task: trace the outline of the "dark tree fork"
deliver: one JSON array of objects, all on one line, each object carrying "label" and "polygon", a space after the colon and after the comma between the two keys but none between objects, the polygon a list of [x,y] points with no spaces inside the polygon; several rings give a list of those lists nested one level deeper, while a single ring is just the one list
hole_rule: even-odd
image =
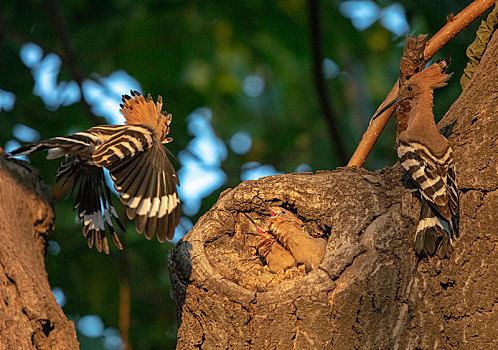
[{"label": "dark tree fork", "polygon": [[121,109],[128,125],[102,125],[64,137],[56,137],[30,144],[13,151],[11,155],[23,155],[42,150],[48,150],[47,160],[65,156],[57,173],[57,181],[71,182],[76,193],[74,208],[78,210],[78,219],[83,222],[83,232],[90,248],[95,245],[98,251],[109,253],[106,231],[108,231],[115,245],[122,250],[122,246],[116,233],[111,218],[124,230],[111,201],[111,193],[105,182],[103,168],[108,169],[121,201],[125,206],[128,218],[136,220],[136,230],[150,239],[156,234],[160,243],[173,238],[175,228],[179,222],[181,211],[176,186],[180,184],[176,173],[166,153],[172,154],[162,145],[173,141],[168,136],[172,119],[172,115],[162,111],[162,97],[158,97],[156,104],[150,95],[145,99],[138,91],[131,91],[132,96],[123,95]]}]

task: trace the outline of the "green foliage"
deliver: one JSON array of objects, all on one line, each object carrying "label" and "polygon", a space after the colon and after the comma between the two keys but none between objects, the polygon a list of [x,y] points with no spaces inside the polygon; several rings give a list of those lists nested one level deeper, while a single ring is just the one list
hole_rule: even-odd
[{"label": "green foliage", "polygon": [[460,80],[460,82],[463,89],[471,79],[474,72],[477,67],[491,37],[494,32],[498,26],[498,8],[495,3],[493,11],[488,15],[487,19],[482,21],[476,34],[476,39],[472,43],[467,49],[467,56],[469,59],[469,61]]},{"label": "green foliage", "polygon": [[[225,185],[203,201],[201,211],[192,222],[212,206],[223,188],[236,186],[240,181],[240,169],[245,162],[254,161],[273,165],[281,172],[292,172],[301,163],[308,163],[313,170],[330,169],[345,165],[338,162],[318,102],[312,78],[307,8],[305,0],[236,2],[122,1],[71,0],[59,1],[78,63],[87,76],[96,79],[122,69],[139,81],[144,91],[163,96],[166,108],[173,116],[171,151],[176,154],[190,141],[185,118],[196,108],[207,106],[213,110],[213,125],[218,137],[226,143],[234,133],[245,129],[253,136],[253,148],[246,155],[229,154],[222,167],[229,178]],[[67,298],[64,312],[75,320],[84,315],[95,314],[101,317],[106,327],[118,328],[120,280],[128,278],[131,285],[131,318],[130,341],[135,350],[173,348],[176,340],[175,306],[171,296],[166,257],[172,245],[149,241],[136,233],[132,223],[128,223],[123,252],[113,251],[109,257],[87,249],[69,199],[58,199],[56,207],[56,227],[52,237],[62,247],[59,256],[47,255],[46,262],[51,286],[62,288]],[[341,71],[336,78],[328,80],[329,93],[333,106],[340,118],[340,128],[346,142],[346,150],[352,154],[373,113],[397,78],[403,38],[396,38],[378,23],[359,33],[339,11],[339,2],[326,1],[321,4],[321,24],[323,31],[323,55],[336,63]],[[81,103],[49,111],[39,97],[33,94],[33,80],[30,70],[19,60],[19,50],[24,43],[31,41],[41,46],[46,54],[52,52],[64,58],[59,80],[73,80],[52,19],[45,7],[46,2],[31,0],[7,0],[2,2],[0,20],[8,31],[1,30],[1,49],[0,88],[16,94],[15,108],[10,112],[0,111],[0,146],[11,139],[14,124],[21,123],[38,130],[42,139],[92,127],[92,120]],[[428,33],[429,37],[445,24],[447,13],[460,11],[469,1],[438,1],[403,1],[412,30],[411,34]],[[378,169],[396,162],[394,148],[394,123],[390,123],[365,164],[369,169]],[[453,56],[452,71],[461,72],[465,63],[463,52],[472,39],[475,25],[444,47],[439,56]],[[441,117],[460,92],[453,80],[449,87],[437,92],[435,112]],[[46,182],[53,185],[58,161],[46,161],[43,155],[34,155],[29,158]],[[257,73],[265,82],[264,94],[255,98],[247,96],[242,89],[244,78]],[[102,342],[80,336],[83,349],[102,349]],[[380,6],[386,6],[391,2],[379,1]]]}]

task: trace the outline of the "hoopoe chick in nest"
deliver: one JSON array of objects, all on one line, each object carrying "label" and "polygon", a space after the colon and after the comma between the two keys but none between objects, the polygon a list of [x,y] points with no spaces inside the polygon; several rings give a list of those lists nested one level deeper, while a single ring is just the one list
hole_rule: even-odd
[{"label": "hoopoe chick in nest", "polygon": [[459,237],[458,225],[459,215],[459,197],[455,175],[455,166],[452,155],[452,150],[447,139],[440,133],[435,123],[433,112],[433,89],[446,86],[451,74],[445,74],[450,59],[448,59],[439,61],[422,71],[409,78],[401,89],[398,97],[387,105],[384,110],[403,100],[410,100],[412,106],[408,116],[407,129],[399,134],[397,149],[398,157],[401,165],[410,175],[421,195],[421,207],[420,216],[415,236],[414,249],[418,257],[433,256],[437,250],[439,257],[447,257],[453,249],[451,243],[453,239]]},{"label": "hoopoe chick in nest", "polygon": [[292,213],[280,207],[269,207],[271,216],[270,221],[270,230],[282,244],[285,248],[289,250],[297,262],[305,265],[307,271],[318,267],[325,253],[327,242],[321,238],[313,238],[303,230],[303,222]]},{"label": "hoopoe chick in nest", "polygon": [[257,225],[245,212],[244,214],[256,228],[257,232],[258,240],[257,246],[258,254],[262,256],[265,260],[269,270],[273,273],[277,273],[282,272],[292,267],[296,267],[297,265],[296,261],[290,252],[281,245],[273,235],[269,233],[267,229],[260,225]]}]

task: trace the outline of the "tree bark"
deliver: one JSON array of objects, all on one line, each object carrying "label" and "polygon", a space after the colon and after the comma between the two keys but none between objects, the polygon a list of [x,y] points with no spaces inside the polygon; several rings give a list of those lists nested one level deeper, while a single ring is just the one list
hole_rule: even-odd
[{"label": "tree bark", "polygon": [[77,340],[73,322],[68,320],[57,303],[49,285],[44,263],[44,255],[47,236],[52,227],[54,215],[50,200],[51,196],[48,187],[41,182],[38,175],[28,165],[24,165],[14,160],[8,160],[0,157],[0,326],[0,349],[78,349],[79,345]]},{"label": "tree bark", "polygon": [[[178,349],[451,349],[498,349],[498,285],[496,281],[498,262],[496,254],[498,219],[498,89],[498,34],[495,33],[472,79],[440,124],[453,147],[460,193],[460,238],[454,242],[454,251],[449,259],[434,258],[418,261],[411,247],[420,208],[419,202],[406,187],[404,173],[399,164],[381,171],[369,172],[363,169],[345,168],[313,174],[292,174],[275,176],[244,182],[235,188],[226,190],[212,209],[204,215],[170,254],[169,263],[179,322]],[[254,237],[244,234],[251,229],[241,212],[252,212],[262,218],[268,216],[261,200],[271,205],[282,205],[299,216],[310,230],[320,231],[329,237],[326,254],[319,268],[308,273],[301,267],[279,274],[271,274],[255,255]]]}]

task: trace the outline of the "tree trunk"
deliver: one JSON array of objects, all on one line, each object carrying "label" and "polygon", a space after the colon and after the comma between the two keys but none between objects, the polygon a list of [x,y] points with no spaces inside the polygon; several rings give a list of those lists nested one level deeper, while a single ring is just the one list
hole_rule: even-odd
[{"label": "tree trunk", "polygon": [[[498,89],[498,34],[495,33],[472,79],[440,124],[453,147],[460,193],[460,238],[454,242],[454,250],[449,259],[434,258],[418,261],[411,247],[420,208],[419,202],[405,186],[403,171],[399,165],[373,173],[362,169],[345,168],[314,174],[293,174],[267,177],[256,181],[247,181],[223,192],[215,206],[205,214],[170,254],[169,263],[179,320],[178,349],[292,349],[498,349],[497,282],[498,260],[496,254],[498,219]],[[252,229],[241,212],[251,212],[262,218],[269,216],[261,200],[271,205],[282,205],[299,216],[309,229],[323,232],[329,237],[326,254],[319,268],[308,273],[302,268],[295,268],[276,275],[269,272],[255,254],[254,237],[244,234]]]},{"label": "tree trunk", "polygon": [[0,155],[0,325],[0,349],[79,349],[73,322],[68,320],[57,303],[49,285],[44,263],[44,254],[47,235],[52,227],[54,214],[49,200],[50,196],[48,188],[40,182],[39,176],[27,165],[21,165],[17,161],[4,159]]}]

